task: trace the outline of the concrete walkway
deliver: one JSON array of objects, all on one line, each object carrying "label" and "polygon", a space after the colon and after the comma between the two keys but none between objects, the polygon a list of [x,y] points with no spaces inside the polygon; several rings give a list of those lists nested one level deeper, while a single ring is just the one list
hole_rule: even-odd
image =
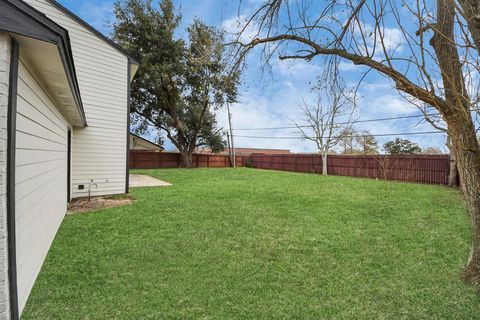
[{"label": "concrete walkway", "polygon": [[170,186],[171,184],[167,182],[154,178],[150,176],[137,174],[131,174],[129,175],[130,187],[144,187],[165,186]]}]

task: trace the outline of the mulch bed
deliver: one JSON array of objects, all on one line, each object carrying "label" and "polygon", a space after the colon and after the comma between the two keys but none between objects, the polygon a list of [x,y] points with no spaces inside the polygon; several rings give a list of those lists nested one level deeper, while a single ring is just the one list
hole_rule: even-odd
[{"label": "mulch bed", "polygon": [[69,204],[67,214],[81,213],[93,211],[121,206],[132,204],[135,200],[132,196],[128,195],[119,195],[117,196],[91,197],[90,199],[86,198],[77,198],[72,200]]}]

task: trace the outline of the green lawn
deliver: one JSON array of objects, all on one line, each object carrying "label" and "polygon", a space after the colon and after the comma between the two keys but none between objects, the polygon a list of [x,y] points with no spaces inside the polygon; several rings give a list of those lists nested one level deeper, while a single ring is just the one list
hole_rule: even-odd
[{"label": "green lawn", "polygon": [[458,192],[443,187],[362,179],[246,169],[183,169],[140,171],[174,183],[172,187],[133,189],[132,193],[137,200],[133,205],[91,213],[67,216],[56,238],[26,307],[23,319],[372,319],[480,319],[480,299],[473,289],[464,285],[459,278],[459,273],[468,255],[469,222]]}]

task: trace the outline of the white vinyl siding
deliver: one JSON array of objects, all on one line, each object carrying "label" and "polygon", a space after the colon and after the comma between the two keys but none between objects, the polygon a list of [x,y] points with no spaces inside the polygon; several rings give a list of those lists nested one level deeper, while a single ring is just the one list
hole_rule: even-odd
[{"label": "white vinyl siding", "polygon": [[68,126],[67,122],[25,65],[21,61],[19,65],[16,130],[16,175],[15,179],[16,237],[18,291],[20,313],[23,308],[52,242],[67,210],[67,170]]},{"label": "white vinyl siding", "polygon": [[[127,77],[128,59],[116,49],[68,15],[47,0],[25,0],[32,6],[63,27],[69,32],[77,76],[88,127],[80,129],[74,129],[72,147],[72,187],[73,197],[87,196],[88,184],[92,179],[99,187],[91,189],[93,195],[117,194],[125,192],[126,177],[127,119]],[[77,189],[80,184],[86,185],[84,190]]]},{"label": "white vinyl siding", "polygon": [[8,117],[9,85],[11,50],[10,46],[11,42],[10,36],[6,33],[0,31],[0,151],[0,241],[0,319],[8,319],[10,314],[9,299],[8,256],[7,212],[7,162],[8,160],[7,155],[8,135],[7,137],[8,127]]}]

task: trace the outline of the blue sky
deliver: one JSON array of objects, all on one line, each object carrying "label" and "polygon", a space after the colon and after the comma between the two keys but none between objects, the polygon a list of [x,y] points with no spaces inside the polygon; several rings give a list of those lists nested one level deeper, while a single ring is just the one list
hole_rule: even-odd
[{"label": "blue sky", "polygon": [[[259,70],[258,56],[254,53],[249,59],[238,103],[232,106],[234,128],[251,128],[289,126],[293,121],[301,118],[299,107],[302,97],[308,100],[313,98],[310,88],[322,70],[321,60],[315,60],[310,63],[302,61],[285,61],[273,60],[271,74],[266,76]],[[402,98],[392,86],[389,80],[372,73],[364,81],[359,93],[359,119],[368,119],[420,114],[418,110]],[[175,5],[182,10],[184,27],[197,17],[212,25],[225,28],[227,32],[234,32],[238,29],[237,17],[248,16],[259,0],[245,0],[241,8],[232,0],[176,0]],[[109,36],[114,18],[112,0],[60,0],[61,3],[103,33]],[[358,124],[355,128],[359,130],[368,130],[373,134],[420,131],[430,131],[434,130],[429,124],[418,124],[418,118],[402,120]],[[286,148],[296,152],[316,152],[315,146],[312,142],[299,140],[271,140],[244,138],[237,137],[235,142],[237,147],[255,147]],[[434,146],[444,150],[444,135],[411,136],[404,137],[416,142],[422,147]],[[360,69],[347,62],[340,64],[347,83],[354,85],[362,74]],[[281,131],[272,130],[237,132],[237,134],[260,136],[295,136],[299,134],[292,129]],[[227,128],[227,115],[225,110],[221,110],[218,116],[220,125]],[[378,140],[380,146],[394,137],[380,138]],[[399,41],[392,32],[392,42]],[[167,144],[167,149],[171,148],[171,144]]]}]

